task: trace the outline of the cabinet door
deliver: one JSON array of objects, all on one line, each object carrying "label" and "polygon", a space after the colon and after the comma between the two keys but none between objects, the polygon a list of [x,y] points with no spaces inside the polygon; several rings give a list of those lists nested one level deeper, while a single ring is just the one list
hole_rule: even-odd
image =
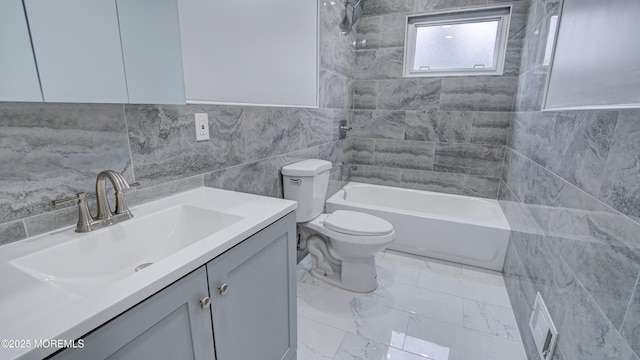
[{"label": "cabinet door", "polygon": [[295,240],[295,214],[291,213],[228,251],[206,265],[212,302],[212,312],[217,360],[256,359],[295,359],[296,347],[296,321]]},{"label": "cabinet door", "polygon": [[90,102],[123,103],[128,102],[115,0],[24,0],[29,25],[44,98],[48,102]]},{"label": "cabinet door", "polygon": [[54,360],[67,359],[204,359],[210,360],[215,358],[210,312],[209,306],[203,309],[200,304],[200,300],[208,296],[206,269],[202,267],[195,271],[96,330],[84,338],[84,348],[66,349],[55,356]]},{"label": "cabinet door", "polygon": [[22,0],[4,0],[0,4],[0,101],[42,101],[41,91],[26,20]]},{"label": "cabinet door", "polygon": [[130,103],[175,104],[184,104],[185,100],[179,25],[177,0],[117,0],[117,6],[128,93]]}]

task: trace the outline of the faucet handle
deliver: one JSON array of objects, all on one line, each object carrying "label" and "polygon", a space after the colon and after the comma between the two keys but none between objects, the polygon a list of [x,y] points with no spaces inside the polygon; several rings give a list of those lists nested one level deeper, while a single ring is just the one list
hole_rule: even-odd
[{"label": "faucet handle", "polygon": [[55,207],[56,206],[77,200],[78,210],[78,220],[75,231],[80,233],[84,232],[88,232],[92,230],[92,222],[93,220],[87,204],[86,198],[86,194],[83,192],[79,192],[76,197],[71,198],[59,199],[51,201]]}]

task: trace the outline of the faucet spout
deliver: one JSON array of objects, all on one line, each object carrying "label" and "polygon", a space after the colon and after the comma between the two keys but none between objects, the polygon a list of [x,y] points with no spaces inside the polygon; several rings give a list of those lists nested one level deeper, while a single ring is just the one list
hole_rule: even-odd
[{"label": "faucet spout", "polygon": [[[131,218],[132,216],[124,200],[124,190],[130,188],[130,186],[123,176],[117,172],[112,170],[106,170],[99,173],[96,180],[96,189],[97,211],[96,220],[103,220],[111,218],[113,215],[128,214],[123,217]],[[116,201],[115,206],[115,211],[111,212],[106,192],[106,180],[109,179],[115,191],[115,197]]]}]

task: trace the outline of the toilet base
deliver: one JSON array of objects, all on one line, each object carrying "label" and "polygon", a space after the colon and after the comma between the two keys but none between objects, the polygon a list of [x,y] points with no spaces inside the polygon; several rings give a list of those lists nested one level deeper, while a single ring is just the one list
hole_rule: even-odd
[{"label": "toilet base", "polygon": [[375,257],[371,256],[370,258],[352,259],[342,261],[340,273],[327,273],[314,267],[310,271],[311,275],[316,278],[330,284],[350,291],[362,293],[371,292],[377,289],[378,285],[375,263]]}]

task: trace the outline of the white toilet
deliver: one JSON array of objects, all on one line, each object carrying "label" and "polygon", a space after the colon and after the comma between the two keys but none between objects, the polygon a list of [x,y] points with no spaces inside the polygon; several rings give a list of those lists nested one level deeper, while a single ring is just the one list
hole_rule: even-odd
[{"label": "white toilet", "polygon": [[323,214],[326,193],[332,164],[326,160],[309,159],[282,167],[284,197],[298,202],[296,213],[296,220],[299,225],[311,230],[312,235],[307,238],[307,247],[312,257],[312,267],[311,274],[315,277],[342,288],[356,292],[369,292],[375,290],[378,285],[376,277],[375,254],[384,249],[395,240],[395,233],[392,225],[385,220],[375,216],[354,211],[338,210],[330,214]]}]

